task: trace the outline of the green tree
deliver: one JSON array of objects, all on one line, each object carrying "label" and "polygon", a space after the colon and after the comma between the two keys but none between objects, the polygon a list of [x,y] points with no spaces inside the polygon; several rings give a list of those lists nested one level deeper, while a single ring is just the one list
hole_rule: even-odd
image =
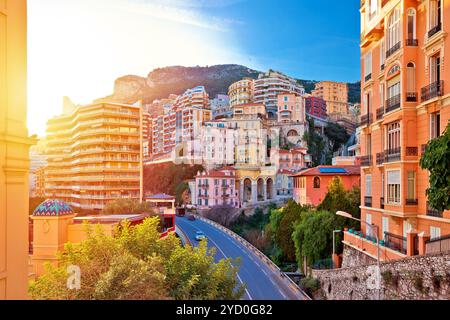
[{"label": "green tree", "polygon": [[131,214],[141,214],[145,213],[151,215],[155,215],[151,204],[147,202],[142,202],[142,203],[137,200],[131,199],[120,199],[109,202],[102,211],[102,213],[108,215]]},{"label": "green tree", "polygon": [[329,139],[330,145],[332,152],[334,152],[338,151],[340,147],[348,141],[350,137],[346,130],[340,125],[336,123],[329,123],[324,132],[328,139]]},{"label": "green tree", "polygon": [[[87,240],[78,245],[67,244],[63,253],[59,255],[60,263],[58,267],[47,264],[47,273],[30,284],[30,296],[34,299],[68,300],[123,299],[141,300],[164,299],[212,300],[237,299],[241,298],[245,289],[237,282],[238,261],[224,260],[214,263],[214,250],[208,250],[206,242],[195,248],[190,246],[184,247],[174,235],[161,240],[158,230],[159,220],[155,218],[148,218],[140,225],[132,227],[128,222],[117,228],[115,237],[105,235],[99,226],[86,225],[88,235]],[[66,268],[72,265],[79,266],[81,270],[81,290],[69,290],[66,285],[67,277]]]},{"label": "green tree", "polygon": [[430,186],[427,190],[426,193],[431,207],[439,211],[450,210],[450,123],[446,129],[443,135],[430,141],[420,161],[421,168],[430,171],[429,180]]},{"label": "green tree", "polygon": [[184,198],[185,194],[189,189],[189,185],[187,182],[183,181],[175,188],[175,193],[176,203],[179,205],[183,205],[184,203]]},{"label": "green tree", "polygon": [[322,160],[325,150],[325,142],[322,136],[316,132],[314,124],[314,120],[308,117],[308,129],[304,135],[303,140],[307,142],[308,152],[312,157],[313,166],[317,166],[322,164]]}]

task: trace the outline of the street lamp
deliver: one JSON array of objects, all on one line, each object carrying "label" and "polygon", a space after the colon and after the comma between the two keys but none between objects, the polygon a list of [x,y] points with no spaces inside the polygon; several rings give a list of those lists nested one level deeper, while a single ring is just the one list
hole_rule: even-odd
[{"label": "street lamp", "polygon": [[376,228],[376,235],[375,233],[377,244],[377,268],[378,276],[377,280],[378,294],[378,300],[380,300],[381,287],[380,284],[381,275],[380,262],[380,246],[378,234],[379,230],[379,226],[373,224],[369,224],[369,223],[360,219],[354,217],[349,213],[341,211],[338,211],[337,213],[336,211],[336,215],[346,218],[365,223],[366,225],[370,227],[373,232],[373,228]]},{"label": "street lamp", "polygon": [[334,230],[333,233],[333,247],[332,264],[332,269],[335,269],[334,261],[333,259],[336,253],[335,239],[335,235],[336,233],[340,233],[343,231],[341,230]]}]

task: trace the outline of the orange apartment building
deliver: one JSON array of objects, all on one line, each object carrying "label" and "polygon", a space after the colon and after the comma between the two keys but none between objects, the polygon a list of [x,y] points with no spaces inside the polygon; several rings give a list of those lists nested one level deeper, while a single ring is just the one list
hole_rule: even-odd
[{"label": "orange apartment building", "polygon": [[28,287],[28,215],[29,181],[28,177],[29,169],[29,147],[37,142],[29,137],[26,123],[27,117],[26,85],[27,81],[27,0],[1,0],[0,5],[0,147],[0,300],[26,299]]},{"label": "orange apartment building", "polygon": [[70,205],[76,210],[102,210],[108,202],[122,198],[140,199],[140,184],[141,134],[142,116],[141,107],[128,105],[108,103],[100,103],[91,105],[75,107],[62,115],[49,120],[47,124],[47,145],[48,165],[45,170],[46,192],[47,197],[64,201]]},{"label": "orange apartment building", "polygon": [[343,83],[330,81],[323,81],[316,84],[316,88],[312,91],[312,95],[324,99],[327,105],[327,111],[328,115],[338,114],[345,115],[349,113],[348,100],[348,87],[347,83]]},{"label": "orange apartment building", "polygon": [[[450,71],[444,63],[445,52],[450,52],[450,41],[447,36],[450,29],[450,2],[441,0],[382,0],[384,1],[368,0],[361,2],[362,33],[361,38],[362,70],[362,98],[361,139],[362,219],[369,224],[378,226],[369,229],[364,222],[361,226],[363,233],[373,238],[376,232],[384,245],[381,259],[396,259],[411,255],[435,252],[440,238],[450,234],[450,211],[440,212],[430,207],[427,201],[428,173],[420,168],[419,161],[428,142],[442,134],[448,125],[450,117]],[[374,256],[376,251],[369,241],[361,242],[347,232],[345,238],[346,243],[364,249],[367,254]]]}]

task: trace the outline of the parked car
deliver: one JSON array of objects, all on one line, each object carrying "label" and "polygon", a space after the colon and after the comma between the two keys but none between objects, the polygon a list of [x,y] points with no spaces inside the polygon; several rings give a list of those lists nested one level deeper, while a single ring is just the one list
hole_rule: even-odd
[{"label": "parked car", "polygon": [[188,218],[189,221],[195,221],[196,219],[194,215],[190,215]]},{"label": "parked car", "polygon": [[196,234],[195,239],[198,241],[206,240],[207,238],[205,234],[203,234],[205,233],[201,231],[197,231]]}]

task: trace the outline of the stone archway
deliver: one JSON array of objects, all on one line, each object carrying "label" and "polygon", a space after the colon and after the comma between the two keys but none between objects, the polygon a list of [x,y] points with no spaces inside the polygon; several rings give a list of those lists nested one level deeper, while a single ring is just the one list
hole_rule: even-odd
[{"label": "stone archway", "polygon": [[260,203],[260,201],[264,201],[265,199],[264,181],[262,178],[259,178],[257,182],[257,199]]},{"label": "stone archway", "polygon": [[248,203],[252,201],[252,181],[248,178],[244,180],[243,185],[244,190],[243,195],[243,201],[244,203]]},{"label": "stone archway", "polygon": [[274,183],[272,178],[268,178],[266,184],[266,199],[269,200],[273,200],[274,190]]},{"label": "stone archway", "polygon": [[292,129],[289,131],[288,132],[287,136],[290,137],[297,137],[299,135],[297,131],[293,129]]}]

